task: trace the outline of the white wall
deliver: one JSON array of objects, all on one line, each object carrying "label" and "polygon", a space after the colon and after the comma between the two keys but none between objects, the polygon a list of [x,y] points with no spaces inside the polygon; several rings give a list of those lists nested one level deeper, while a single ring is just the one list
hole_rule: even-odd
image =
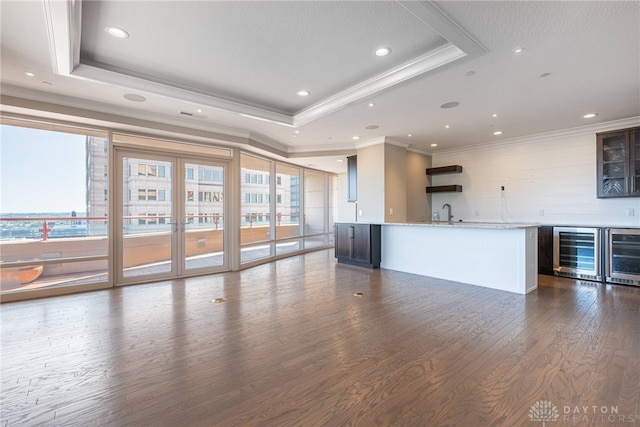
[{"label": "white wall", "polygon": [[[432,185],[462,184],[463,193],[440,193],[432,195],[433,209],[441,209],[444,203],[451,203],[454,220],[483,221],[529,222],[558,225],[640,226],[640,198],[597,199],[596,194],[596,132],[632,127],[640,125],[640,117],[600,125],[538,135],[497,144],[484,144],[464,149],[436,152],[432,157],[434,167],[458,164],[463,166],[463,173],[437,176],[432,177]],[[626,215],[629,209],[633,210],[633,216]]]},{"label": "white wall", "polygon": [[361,210],[363,215],[358,215],[357,222],[372,223],[379,223],[384,220],[385,202],[385,144],[377,144],[357,149],[357,184],[358,214]]}]

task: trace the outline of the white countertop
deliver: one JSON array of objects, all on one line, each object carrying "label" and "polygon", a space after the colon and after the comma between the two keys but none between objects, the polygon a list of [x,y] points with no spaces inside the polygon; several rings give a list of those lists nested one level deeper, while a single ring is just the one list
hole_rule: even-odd
[{"label": "white countertop", "polygon": [[382,225],[407,226],[434,227],[468,228],[500,229],[519,229],[524,228],[539,227],[540,224],[532,223],[519,223],[497,222],[451,222],[441,221],[439,222],[421,222],[399,223],[382,223]]}]

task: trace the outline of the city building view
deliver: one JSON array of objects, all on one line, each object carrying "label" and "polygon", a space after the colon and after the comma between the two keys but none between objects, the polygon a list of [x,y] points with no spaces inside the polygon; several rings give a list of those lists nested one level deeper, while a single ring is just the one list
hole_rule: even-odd
[{"label": "city building view", "polygon": [[[109,281],[109,240],[115,238],[115,258],[110,259],[119,267],[119,281],[138,280],[158,274],[167,274],[181,267],[183,273],[228,269],[226,207],[229,175],[228,164],[223,161],[200,161],[200,159],[141,155],[136,151],[115,156],[107,134],[60,128],[66,132],[2,124],[2,202],[0,216],[0,269],[3,292]],[[328,185],[335,185],[335,176],[276,162],[242,152],[239,176],[240,215],[235,221],[241,232],[240,263],[248,263],[308,248],[331,245],[325,199]],[[26,162],[31,163],[29,152],[37,149],[50,151],[50,163],[32,166],[30,175],[11,173],[13,167]],[[175,259],[179,253],[183,263],[178,268]],[[56,158],[69,150],[64,161]],[[303,214],[301,199],[304,195],[306,207]],[[304,177],[306,191],[301,187]],[[229,150],[221,150],[228,156]]]}]

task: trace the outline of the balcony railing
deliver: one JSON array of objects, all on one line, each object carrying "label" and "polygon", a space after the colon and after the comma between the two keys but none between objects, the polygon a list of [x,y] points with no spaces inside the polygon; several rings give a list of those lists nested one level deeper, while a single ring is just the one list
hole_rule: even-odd
[{"label": "balcony railing", "polygon": [[[7,291],[108,281],[108,223],[106,217],[49,216],[45,217],[0,217],[0,229],[2,236],[0,243],[0,291]],[[162,250],[161,239],[170,248],[173,230],[167,226],[177,226],[166,216],[146,216],[124,216],[125,221],[135,225],[125,232],[123,241],[126,258],[123,263],[125,269],[146,268],[155,264],[165,262],[171,257],[171,251]],[[187,260],[222,254],[224,235],[224,217],[217,214],[190,215],[185,222],[185,249]],[[300,214],[286,214],[276,215],[276,237],[270,236],[269,222],[253,221],[257,214],[241,215],[241,244],[243,252],[264,250],[262,245],[284,239],[289,241],[300,238],[299,220]],[[315,233],[316,238],[325,233]]]}]

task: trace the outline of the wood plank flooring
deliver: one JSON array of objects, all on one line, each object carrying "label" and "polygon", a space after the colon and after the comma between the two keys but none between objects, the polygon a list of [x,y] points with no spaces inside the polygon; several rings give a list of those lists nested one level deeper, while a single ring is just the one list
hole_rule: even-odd
[{"label": "wood plank flooring", "polygon": [[[526,296],[387,270],[369,270],[336,264],[331,250],[298,256],[237,272],[1,305],[1,369],[0,426],[535,426],[600,426],[640,426],[640,288],[540,276],[539,289]],[[554,406],[532,419],[530,410],[545,400]],[[223,304],[211,303],[216,298],[227,299]]]}]

